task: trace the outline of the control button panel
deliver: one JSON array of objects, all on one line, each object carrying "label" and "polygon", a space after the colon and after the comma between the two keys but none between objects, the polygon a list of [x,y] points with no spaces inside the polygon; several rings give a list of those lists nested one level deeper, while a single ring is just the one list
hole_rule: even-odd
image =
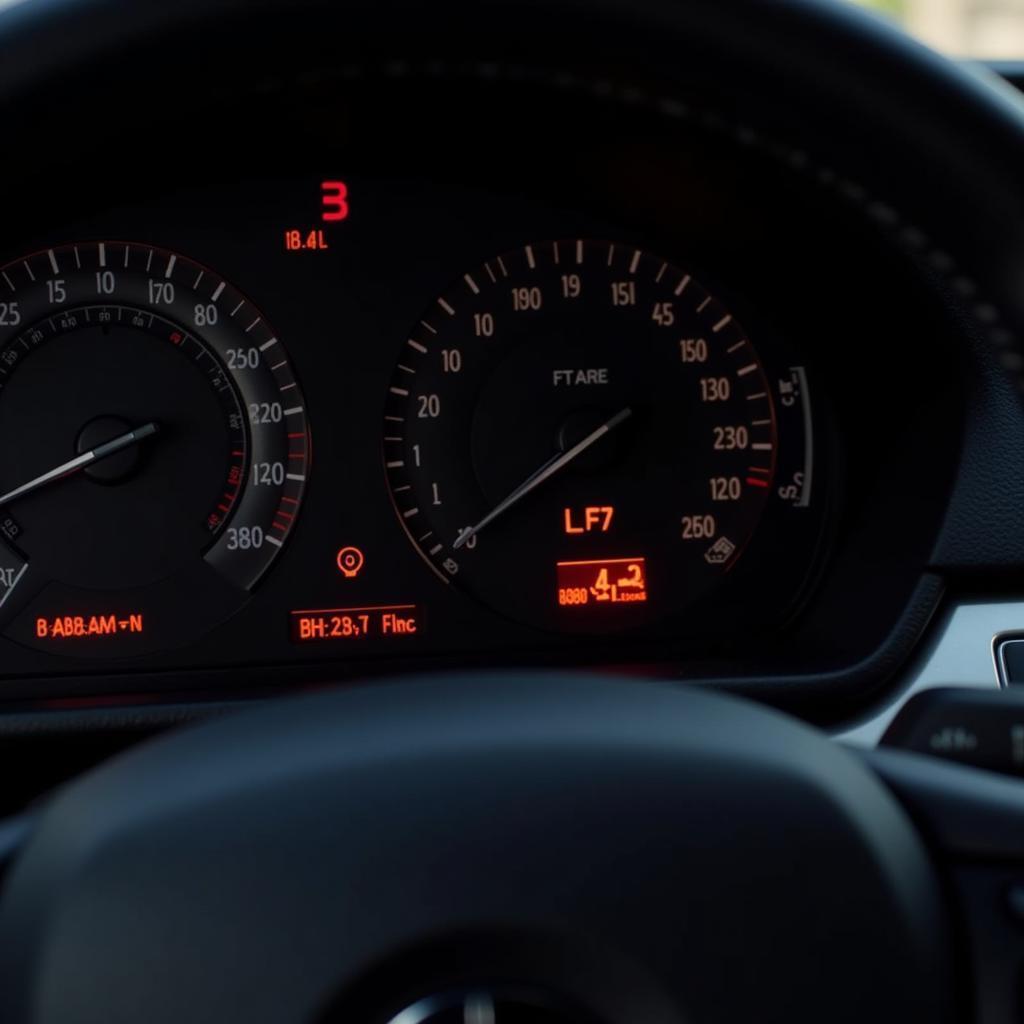
[{"label": "control button panel", "polygon": [[951,688],[932,690],[918,694],[905,705],[883,738],[883,745],[892,746],[1006,774],[1024,776],[1024,690],[1007,689],[996,691]]}]

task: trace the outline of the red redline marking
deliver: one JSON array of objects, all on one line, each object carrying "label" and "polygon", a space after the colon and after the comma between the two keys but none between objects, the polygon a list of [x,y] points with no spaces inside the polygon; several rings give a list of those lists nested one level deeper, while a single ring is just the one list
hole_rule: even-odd
[{"label": "red redline marking", "polygon": [[217,507],[220,512],[227,513],[230,511],[230,506],[225,505],[220,503]]},{"label": "red redline marking", "polygon": [[769,476],[771,475],[771,470],[766,468],[756,467],[749,467],[747,471],[754,473],[760,473]]},{"label": "red redline marking", "polygon": [[749,485],[767,489],[770,485],[767,481],[756,477],[748,477],[745,482]]},{"label": "red redline marking", "polygon": [[272,527],[277,529],[283,532],[287,532],[288,527],[286,525],[276,522],[272,522]]},{"label": "red redline marking", "polygon": [[294,505],[298,505],[298,500],[287,496],[283,496],[281,500],[290,504]]},{"label": "red redline marking", "polygon": [[245,455],[244,451],[238,450],[236,451],[232,451],[230,454],[233,456],[240,457]]},{"label": "red redline marking", "polygon": [[286,436],[290,439],[301,438],[305,438],[306,436],[305,432],[297,432],[293,433],[290,433]]},{"label": "red redline marking", "polygon": [[294,515],[283,510],[279,509],[276,514],[279,517],[285,518],[289,520],[294,520]]},{"label": "red redline marking", "polygon": [[294,460],[305,459],[305,455],[304,451],[299,453],[289,453],[288,458]]}]

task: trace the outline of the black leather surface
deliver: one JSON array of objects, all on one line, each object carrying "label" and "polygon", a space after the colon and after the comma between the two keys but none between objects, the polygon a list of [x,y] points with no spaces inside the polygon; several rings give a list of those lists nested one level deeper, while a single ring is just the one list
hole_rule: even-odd
[{"label": "black leather surface", "polygon": [[[392,683],[273,705],[168,737],[123,757],[74,784],[45,811],[0,901],[0,1019],[14,1022],[308,1022],[333,1003],[341,1020],[378,1021],[425,994],[511,976],[587,1004],[602,1020],[670,1024],[687,1021],[850,1022],[949,1021],[954,984],[947,927],[928,855],[893,800],[856,759],[808,728],[750,704],[689,690],[569,677],[502,677]],[[388,984],[357,996],[366,977],[382,970]]]}]

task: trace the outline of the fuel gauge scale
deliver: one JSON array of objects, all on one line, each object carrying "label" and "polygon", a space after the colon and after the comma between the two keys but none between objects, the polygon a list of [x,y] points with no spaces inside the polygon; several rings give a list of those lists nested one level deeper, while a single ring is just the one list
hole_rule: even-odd
[{"label": "fuel gauge scale", "polygon": [[680,614],[723,585],[750,547],[770,508],[798,514],[812,503],[814,458],[807,376],[802,368],[769,371],[753,339],[732,309],[686,270],[632,246],[582,240],[536,243],[496,257],[467,273],[429,308],[409,334],[389,387],[384,420],[383,460],[396,512],[412,543],[438,577],[513,619],[556,630],[599,632],[637,626]]}]

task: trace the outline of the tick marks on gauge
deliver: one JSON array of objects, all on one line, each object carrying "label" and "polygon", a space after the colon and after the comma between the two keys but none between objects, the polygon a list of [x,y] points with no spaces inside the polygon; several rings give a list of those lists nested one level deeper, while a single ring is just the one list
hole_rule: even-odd
[{"label": "tick marks on gauge", "polygon": [[[549,606],[552,566],[573,557],[615,559],[626,549],[644,553],[651,568],[651,600],[617,606],[615,614],[637,621],[665,608],[681,608],[703,587],[711,586],[739,558],[772,491],[776,446],[774,410],[766,375],[754,346],[728,309],[686,271],[631,245],[574,240],[524,244],[459,277],[433,308],[456,310],[427,332],[425,319],[405,343],[418,358],[396,361],[388,392],[382,461],[400,519],[431,522],[429,543],[406,530],[421,555],[443,581],[456,583],[517,618],[550,626],[563,621],[565,612]],[[608,532],[564,533],[565,509],[616,508]],[[746,467],[752,452],[768,456],[769,466]],[[524,399],[536,392],[540,380],[550,391],[543,402]],[[751,382],[751,396],[736,381]],[[573,612],[577,625],[587,617]]]}]

